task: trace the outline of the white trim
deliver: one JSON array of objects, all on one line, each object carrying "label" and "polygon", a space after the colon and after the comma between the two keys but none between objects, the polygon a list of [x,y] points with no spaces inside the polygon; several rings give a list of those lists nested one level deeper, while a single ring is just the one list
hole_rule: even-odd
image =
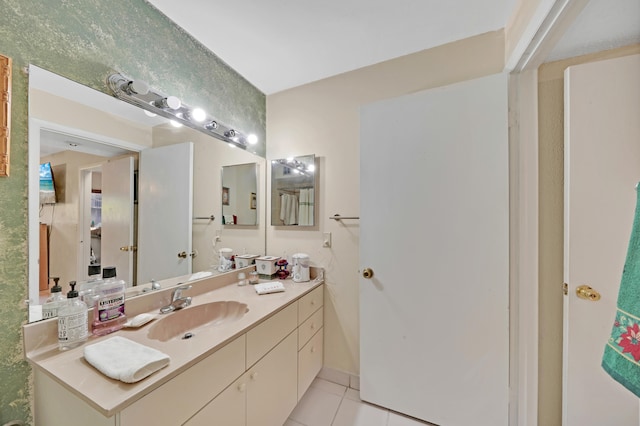
[{"label": "white trim", "polygon": [[538,380],[539,332],[538,328],[539,308],[538,292],[539,286],[539,269],[538,248],[539,242],[538,123],[538,86],[537,69],[564,33],[571,25],[588,0],[542,0],[509,58],[506,58],[505,69],[511,72],[510,91],[510,222],[510,283],[510,334],[510,384],[512,391],[510,403],[510,414],[509,425],[514,426],[538,426]]},{"label": "white trim", "polygon": [[537,94],[538,87],[537,70],[511,74],[510,82],[510,186],[510,228],[511,238],[510,261],[510,290],[511,317],[510,338],[511,370],[510,385],[512,390],[510,410],[510,425],[532,426],[537,425],[538,395],[538,321],[539,314],[538,287],[538,138]]},{"label": "white trim", "polygon": [[[559,1],[557,0],[541,0],[537,8],[511,53],[509,57],[505,58],[505,71],[509,72],[522,70],[526,68],[519,65],[532,45],[534,39],[553,8]],[[520,3],[523,3],[530,0],[524,0]],[[515,13],[520,12],[517,9]]]},{"label": "white trim", "polygon": [[571,25],[589,1],[590,0],[556,0],[544,18],[539,24],[535,33],[529,41],[529,44],[517,58],[513,55],[507,62],[507,67],[513,63],[513,71],[519,71],[537,69],[546,59],[554,47]]}]

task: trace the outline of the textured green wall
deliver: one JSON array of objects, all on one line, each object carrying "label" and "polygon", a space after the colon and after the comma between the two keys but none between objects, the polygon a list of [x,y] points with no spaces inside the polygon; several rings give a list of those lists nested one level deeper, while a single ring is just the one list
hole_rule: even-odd
[{"label": "textured green wall", "polygon": [[[0,425],[15,419],[31,424],[30,368],[22,358],[21,325],[28,318],[23,302],[27,297],[27,180],[28,76],[21,70],[30,64],[34,64],[106,93],[105,78],[114,70],[131,77],[146,80],[151,86],[163,92],[177,96],[189,105],[200,105],[224,123],[232,125],[247,133],[256,133],[261,141],[265,141],[265,96],[218,58],[143,0],[0,0],[0,53],[14,59],[11,146],[11,176],[0,180]],[[264,156],[265,147],[263,142],[258,152]]]}]

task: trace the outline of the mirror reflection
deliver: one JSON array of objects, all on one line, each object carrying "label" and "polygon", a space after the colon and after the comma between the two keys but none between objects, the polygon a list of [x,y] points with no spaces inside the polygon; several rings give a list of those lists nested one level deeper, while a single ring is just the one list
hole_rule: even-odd
[{"label": "mirror reflection", "polygon": [[272,160],[271,165],[271,224],[275,226],[315,226],[315,213],[316,175],[315,154],[303,156]]},{"label": "mirror reflection", "polygon": [[222,208],[222,225],[254,226],[258,224],[257,206],[258,190],[258,184],[257,180],[258,166],[256,163],[222,166],[222,196],[221,200]]},{"label": "mirror reflection", "polygon": [[[238,253],[246,252],[265,253],[265,232],[258,215],[265,213],[260,194],[265,188],[264,159],[192,129],[172,127],[166,118],[146,116],[141,109],[31,65],[29,83],[30,147],[29,170],[29,287],[30,309],[40,304],[49,296],[55,276],[66,295],[69,281],[87,281],[94,266],[116,266],[118,276],[131,287],[186,275],[199,276],[216,271],[219,247],[230,247]],[[223,211],[218,189],[223,186],[219,169],[253,164],[248,176],[243,178],[240,170],[235,180],[253,181],[256,203],[253,213],[253,227],[223,227],[222,222]],[[43,194],[40,200],[41,177]]]}]

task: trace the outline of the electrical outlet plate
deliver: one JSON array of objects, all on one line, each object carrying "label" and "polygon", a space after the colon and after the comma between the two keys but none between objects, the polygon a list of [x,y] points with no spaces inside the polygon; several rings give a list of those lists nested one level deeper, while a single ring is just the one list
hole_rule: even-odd
[{"label": "electrical outlet plate", "polygon": [[323,235],[323,247],[326,248],[330,248],[331,246],[331,232],[324,232]]}]

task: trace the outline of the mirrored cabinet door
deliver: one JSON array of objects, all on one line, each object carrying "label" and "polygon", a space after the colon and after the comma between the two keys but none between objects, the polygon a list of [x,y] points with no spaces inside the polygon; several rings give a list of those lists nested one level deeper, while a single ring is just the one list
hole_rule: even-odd
[{"label": "mirrored cabinet door", "polygon": [[315,226],[316,208],[316,172],[315,155],[303,156],[272,160],[271,165],[271,226]]}]

